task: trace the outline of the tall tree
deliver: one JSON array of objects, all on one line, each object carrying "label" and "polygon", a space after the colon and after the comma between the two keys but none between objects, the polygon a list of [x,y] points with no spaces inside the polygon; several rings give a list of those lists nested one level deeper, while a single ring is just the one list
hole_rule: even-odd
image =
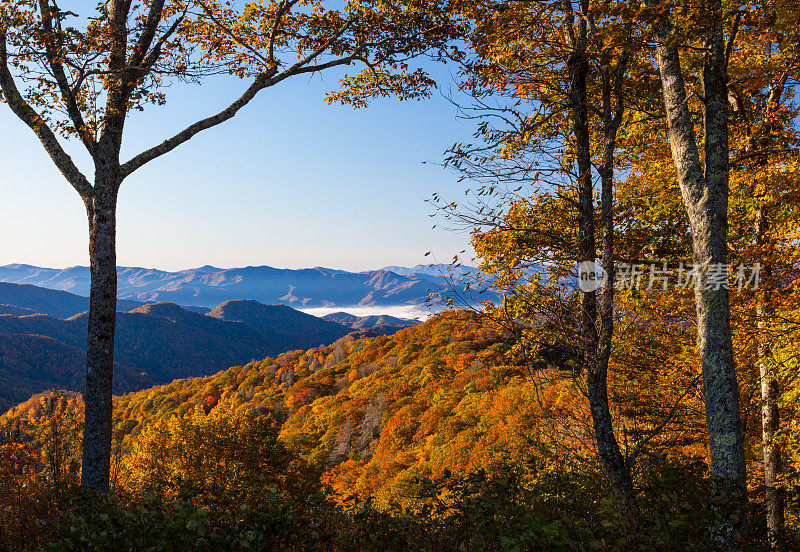
[{"label": "tall tree", "polygon": [[[407,99],[425,94],[432,82],[422,70],[408,70],[407,60],[441,44],[447,33],[436,17],[437,4],[364,1],[333,9],[323,0],[282,0],[248,3],[237,9],[231,3],[213,0],[108,0],[80,19],[76,13],[59,8],[54,0],[14,0],[0,4],[0,91],[11,111],[32,130],[57,168],[83,200],[88,218],[91,283],[88,329],[82,485],[101,492],[108,488],[110,459],[113,359],[117,284],[116,265],[116,209],[120,184],[142,166],[168,153],[200,133],[232,118],[263,90],[293,77],[359,63],[364,69],[343,79],[344,89],[329,98],[363,106],[368,96],[395,94]],[[201,81],[205,77],[222,73],[250,80],[242,95],[217,113],[193,123],[176,134],[123,162],[121,155],[124,131],[128,115],[150,103],[163,104],[166,84],[175,80]],[[81,170],[62,146],[59,136],[80,141],[93,163],[91,175]]]},{"label": "tall tree", "polygon": [[[757,436],[752,431],[744,435],[746,450],[749,438],[763,440],[764,484],[754,490],[763,491],[771,543],[778,547],[781,522],[780,445],[775,436],[780,426],[778,403],[782,391],[778,383],[781,364],[771,352],[774,344],[786,341],[793,326],[794,282],[797,185],[797,110],[793,100],[797,81],[796,36],[797,7],[756,1],[738,8],[725,32],[734,32],[736,40],[726,44],[728,63],[727,99],[729,106],[730,160],[728,262],[736,269],[747,267],[750,277],[759,276],[743,286],[735,285],[729,290],[734,349],[737,359],[743,416],[760,409],[761,430]],[[633,249],[623,253],[627,258],[653,258],[678,263],[691,254],[692,235],[688,230],[688,217],[682,204],[662,118],[651,105],[646,111],[652,114],[629,131],[625,147],[631,150],[632,170],[623,185],[619,215],[632,238]],[[682,72],[686,77],[688,102],[695,128],[703,128],[703,104],[702,79],[696,78],[706,61],[696,37],[707,15],[691,3],[675,14],[673,20],[679,22],[673,30],[672,43],[687,46],[681,53]],[[745,418],[741,426],[755,428]],[[754,391],[762,397],[758,400],[751,396]],[[643,101],[638,88],[636,101]]]},{"label": "tall tree", "polygon": [[755,362],[759,379],[765,515],[770,545],[773,550],[783,549],[785,499],[779,480],[782,469],[782,453],[778,435],[781,425],[779,372],[781,367],[772,352],[777,341],[785,340],[786,331],[793,332],[798,324],[793,312],[793,290],[796,285],[792,267],[796,265],[797,251],[793,234],[798,225],[797,214],[798,189],[797,166],[799,139],[797,124],[798,111],[794,101],[800,65],[796,50],[799,7],[766,2],[755,4],[741,18],[738,46],[732,50],[728,89],[732,115],[732,182],[733,216],[736,223],[731,241],[744,262],[761,266],[758,287],[752,298],[744,297],[738,299],[753,312],[752,323],[742,324],[745,335],[755,335]]},{"label": "tall tree", "polygon": [[[486,229],[474,232],[475,249],[484,256],[484,267],[501,275],[497,283],[510,286],[513,294],[525,295],[528,291],[515,284],[523,279],[532,255],[548,265],[574,270],[575,263],[594,265],[598,253],[595,196],[595,165],[601,181],[602,256],[605,272],[614,278],[614,175],[618,135],[625,111],[624,93],[634,26],[629,18],[620,18],[631,7],[627,1],[594,4],[586,0],[565,0],[553,3],[516,3],[501,7],[490,2],[476,19],[479,27],[471,38],[477,56],[467,64],[468,88],[478,100],[477,116],[483,120],[477,133],[485,143],[476,147],[458,145],[449,161],[468,176],[492,182],[491,191],[512,183],[521,187],[500,197],[504,214],[484,204],[465,219],[463,212],[455,217]],[[608,393],[608,371],[612,348],[614,312],[614,286],[609,281],[598,298],[598,290],[584,289],[577,293],[575,319],[563,321],[561,336],[553,339],[574,352],[576,366],[584,375],[598,454],[615,494],[631,550],[638,547],[638,519],[630,459],[622,452],[614,427]],[[532,305],[540,300],[520,299],[511,310],[516,314],[502,317],[511,327],[548,317]],[[544,219],[553,208],[567,219],[568,232],[550,231]],[[512,98],[491,109],[484,98],[490,94]],[[540,345],[549,352],[558,344],[553,342]],[[556,311],[563,307],[563,302],[555,299]],[[546,340],[540,332],[532,341]],[[516,193],[523,188],[528,198]],[[519,104],[532,108],[527,113]]]},{"label": "tall tree", "polygon": [[[671,149],[683,200],[691,228],[694,265],[699,277],[695,290],[699,350],[703,373],[704,393],[714,491],[720,520],[714,529],[715,537],[728,550],[739,550],[743,545],[745,511],[747,507],[746,471],[739,405],[739,389],[733,353],[727,285],[712,285],[714,270],[727,270],[729,151],[727,68],[730,51],[725,40],[723,7],[720,0],[707,0],[694,7],[705,17],[693,19],[693,23],[701,23],[704,58],[701,79],[702,89],[704,141],[699,142],[692,121],[678,46],[678,35],[669,17],[669,6],[665,6],[656,25],[656,56],[660,75]],[[701,148],[705,151],[701,160]]]},{"label": "tall tree", "polygon": [[[596,216],[592,167],[592,150],[600,150],[599,172],[601,182],[602,264],[607,280],[601,292],[598,310],[598,290],[582,289],[580,303],[580,348],[587,381],[587,392],[598,451],[612,486],[618,496],[618,505],[625,524],[629,550],[638,548],[638,520],[635,493],[629,460],[623,455],[614,430],[608,394],[608,371],[613,339],[614,301],[614,177],[616,138],[625,109],[623,96],[630,44],[615,44],[602,35],[589,36],[589,24],[597,24],[597,15],[591,11],[589,0],[580,0],[574,11],[571,0],[565,0],[565,41],[571,50],[567,62],[570,79],[569,85],[577,167],[578,261],[583,266],[595,264],[597,256],[595,220]],[[590,132],[588,86],[590,60],[597,64],[600,79],[599,98],[593,102],[598,108],[602,136],[600,146],[593,148]],[[587,43],[590,39],[595,42],[594,60],[591,60]]]}]

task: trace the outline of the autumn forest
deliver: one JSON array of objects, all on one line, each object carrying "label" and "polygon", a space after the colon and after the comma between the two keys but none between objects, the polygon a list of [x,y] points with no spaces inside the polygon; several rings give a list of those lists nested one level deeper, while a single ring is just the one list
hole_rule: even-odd
[{"label": "autumn forest", "polygon": [[[2,130],[31,138],[85,208],[88,250],[87,298],[25,284],[36,267],[6,265],[0,306],[0,405],[11,407],[0,415],[0,551],[661,551],[800,551],[800,105],[800,4],[776,0],[271,0],[252,2],[205,0],[0,0],[0,107],[21,124]],[[447,148],[436,161],[460,184],[427,197],[432,224],[466,235],[470,246],[434,275],[395,266],[372,272],[261,270],[251,289],[226,296],[256,270],[196,269],[131,298],[123,295],[155,274],[118,267],[117,210],[127,178],[201,135],[210,137],[277,89],[322,75],[335,85],[319,102],[366,111],[385,101],[423,102],[449,88],[448,104],[472,136]],[[173,134],[148,136],[152,146],[132,154],[122,145],[128,119],[173,109],[172,89],[223,81],[238,90],[236,98]],[[430,307],[431,316],[421,321],[338,312],[322,319],[292,310],[315,302],[325,306]],[[346,283],[352,306],[325,296]],[[160,300],[158,292],[197,302],[180,306]],[[273,297],[284,306],[262,305],[255,297]]]}]

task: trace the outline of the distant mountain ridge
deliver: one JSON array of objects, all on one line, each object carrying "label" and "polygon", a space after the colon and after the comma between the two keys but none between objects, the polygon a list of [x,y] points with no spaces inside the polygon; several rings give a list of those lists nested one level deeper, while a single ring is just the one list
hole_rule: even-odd
[{"label": "distant mountain ridge", "polygon": [[437,264],[419,264],[412,267],[407,267],[392,265],[383,267],[381,270],[390,271],[403,276],[410,276],[418,274],[434,277],[448,277],[452,275],[460,276],[466,274],[477,274],[479,270],[475,267],[464,265],[455,266],[449,264],[439,263]]},{"label": "distant mountain ridge", "polygon": [[[117,312],[115,348],[115,390],[120,393],[179,378],[211,374],[228,367],[266,356],[273,356],[287,349],[273,336],[266,335],[242,323],[227,322],[185,310],[170,304],[143,305],[129,313]],[[0,406],[20,399],[14,388],[29,394],[49,389],[55,385],[77,391],[82,389],[84,379],[87,314],[83,313],[67,319],[56,318],[43,314],[20,316],[0,315],[0,374],[5,379],[0,394]]]},{"label": "distant mountain ridge", "polygon": [[372,331],[381,335],[390,335],[402,329],[420,324],[419,320],[412,320],[386,315],[379,315],[357,316],[344,312],[335,312],[321,317],[325,320],[338,323],[359,331],[368,330]]},{"label": "distant mountain ridge", "polygon": [[[118,393],[131,391],[185,377],[209,375],[223,369],[287,351],[327,345],[354,331],[349,327],[301,312],[284,305],[268,305],[246,300],[227,301],[210,312],[200,313],[191,307],[187,309],[172,303],[142,303],[122,300],[118,311],[116,328],[114,392]],[[59,387],[77,391],[82,389],[84,378],[88,299],[65,292],[28,285],[0,283],[0,411],[32,394]],[[127,313],[120,310],[133,306]]]},{"label": "distant mountain ridge", "polygon": [[[56,388],[75,390],[82,390],[85,376],[85,347],[74,346],[54,338],[41,335],[21,334],[0,334],[0,410],[4,410],[34,394]],[[115,394],[130,392],[149,387],[155,384],[157,380],[141,373],[133,366],[125,361],[115,360],[113,390]]]},{"label": "distant mountain ridge", "polygon": [[[121,299],[142,302],[169,302],[183,305],[212,308],[227,300],[250,299],[266,304],[283,304],[298,308],[310,307],[423,305],[431,294],[441,294],[447,288],[438,276],[414,272],[403,275],[387,270],[352,272],[320,267],[296,270],[257,266],[227,269],[204,266],[197,268],[173,272],[134,267],[118,267],[118,295]],[[45,268],[22,264],[10,264],[0,267],[0,282],[32,285],[87,296],[89,292],[90,276],[88,267],[74,267],[62,269]]]},{"label": "distant mountain ridge", "polygon": [[348,326],[304,313],[284,305],[267,305],[251,300],[237,300],[224,302],[205,315],[223,321],[243,323],[267,335],[273,336],[280,341],[284,350],[306,349],[333,342],[352,331]]},{"label": "distant mountain ridge", "polygon": [[[58,318],[67,318],[89,310],[89,298],[59,290],[44,288],[39,286],[26,284],[16,284],[0,282],[0,305],[5,310],[0,310],[0,314],[14,314],[15,309],[28,309],[38,313],[46,314]],[[141,302],[122,299],[118,301],[117,310],[127,311],[142,306]]]}]

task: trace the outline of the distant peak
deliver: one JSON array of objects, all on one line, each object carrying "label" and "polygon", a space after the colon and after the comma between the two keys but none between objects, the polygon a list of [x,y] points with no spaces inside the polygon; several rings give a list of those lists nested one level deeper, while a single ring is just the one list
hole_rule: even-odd
[{"label": "distant peak", "polygon": [[157,303],[148,303],[130,311],[129,312],[165,317],[174,317],[187,315],[189,312],[178,305],[174,303],[166,302],[159,302]]},{"label": "distant peak", "polygon": [[227,301],[222,305],[235,306],[247,306],[253,308],[259,308],[269,310],[281,310],[301,312],[289,305],[281,303],[264,303],[251,299],[238,299],[236,300],[231,300]]},{"label": "distant peak", "polygon": [[19,263],[14,263],[10,264],[4,265],[0,268],[13,269],[17,269],[40,268],[35,266],[27,264]]},{"label": "distant peak", "polygon": [[233,300],[228,300],[220,304],[207,314],[211,316],[227,315],[237,316],[237,314],[246,313],[286,311],[295,311],[289,306],[280,304],[268,305],[252,299],[235,299]]},{"label": "distant peak", "polygon": [[235,299],[231,300],[227,300],[220,304],[217,308],[224,307],[243,305],[254,306],[267,306],[257,301],[252,299]]}]

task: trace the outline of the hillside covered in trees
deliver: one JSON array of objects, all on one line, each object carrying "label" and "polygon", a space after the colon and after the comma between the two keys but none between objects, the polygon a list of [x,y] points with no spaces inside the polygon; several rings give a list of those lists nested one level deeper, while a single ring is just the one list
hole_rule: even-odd
[{"label": "hillside covered in trees", "polygon": [[[118,393],[136,390],[185,377],[210,374],[233,365],[291,350],[329,344],[352,331],[350,327],[309,315],[283,305],[266,305],[253,301],[227,301],[204,315],[170,303],[147,303],[117,314],[114,391]],[[0,371],[5,383],[0,390],[0,409],[6,409],[37,393],[54,388],[82,391],[84,387],[85,369],[85,350],[88,313],[84,311],[73,316],[59,318],[14,305],[0,305]],[[61,297],[84,299],[67,293],[28,286],[5,285],[15,288],[7,300],[47,310],[48,302]],[[69,300],[61,303],[65,316],[71,312]],[[120,301],[120,308],[130,306]]]},{"label": "hillside covered in trees", "polygon": [[[456,310],[390,336],[363,337],[353,334],[325,347],[292,352],[226,370],[212,376],[186,379],[118,397],[114,405],[115,494],[138,498],[158,489],[190,509],[211,506],[229,491],[250,506],[243,494],[265,485],[274,491],[272,508],[289,508],[294,519],[263,521],[263,543],[287,530],[270,523],[312,523],[318,526],[321,550],[345,544],[360,531],[380,531],[399,550],[420,538],[417,523],[431,523],[430,550],[460,550],[459,545],[496,550],[483,540],[489,524],[517,546],[559,546],[568,551],[589,544],[602,550],[614,550],[623,536],[595,455],[588,404],[574,371],[550,364],[532,374],[508,346],[508,338],[484,317]],[[675,375],[659,361],[615,368],[610,385],[618,422],[629,427],[627,444],[643,457],[637,469],[642,486],[641,506],[647,546],[673,550],[702,550],[709,511],[702,399],[695,388],[687,395],[676,388]],[[16,442],[5,461],[21,462],[19,455],[59,447],[59,457],[32,459],[25,484],[66,489],[75,470],[83,405],[79,395],[58,393],[35,396],[2,416],[4,435]],[[45,505],[27,503],[5,513],[3,528],[22,538],[67,538],[67,533],[56,536],[44,527],[35,530],[13,525]],[[456,537],[423,512],[438,512],[439,519],[477,524]],[[241,538],[222,517],[205,519],[220,540]],[[91,521],[71,534],[79,542],[93,542]],[[336,536],[334,517],[355,533]],[[757,501],[760,475],[755,469],[749,480]],[[14,487],[13,470],[1,481],[6,493]],[[308,500],[322,492],[308,511],[292,501]],[[800,457],[787,457],[789,472],[800,467]],[[381,516],[382,529],[358,525],[377,522],[370,516]],[[759,434],[750,429],[747,442],[756,447]],[[797,518],[786,519],[792,535],[798,529]],[[158,516],[158,506],[151,504],[146,515]],[[792,488],[799,482],[791,476],[785,483]],[[453,537],[452,548],[437,548]],[[691,379],[696,368],[688,368],[684,378]],[[56,423],[59,436],[48,433]],[[190,530],[185,539],[200,537]],[[685,347],[692,349],[689,331]]]},{"label": "hillside covered in trees", "polygon": [[[0,98],[16,127],[38,144],[77,197],[88,229],[88,266],[62,270],[15,264],[0,267],[0,279],[79,291],[85,298],[3,283],[0,298],[30,290],[30,301],[9,302],[0,312],[0,350],[10,400],[20,399],[45,381],[84,390],[41,392],[7,411],[0,434],[0,547],[15,551],[352,550],[464,552],[548,550],[790,552],[800,546],[800,5],[776,0],[576,0],[509,2],[502,0],[267,0],[255,2],[204,0],[107,0],[95,5],[61,7],[53,0],[0,1]],[[190,163],[219,169],[185,185],[214,185],[213,216],[178,215],[194,203],[159,189],[182,179],[179,171],[150,188],[164,221],[190,226],[293,214],[292,223],[273,226],[270,236],[286,250],[309,246],[316,218],[287,176],[311,165],[324,214],[367,222],[358,233],[390,229],[375,256],[408,237],[399,198],[386,213],[366,213],[359,199],[406,188],[377,152],[349,146],[347,122],[330,134],[349,153],[387,169],[352,196],[321,163],[342,160],[309,147],[317,127],[299,122],[305,98],[284,83],[307,83],[328,74],[338,82],[323,100],[360,109],[379,99],[426,100],[449,81],[448,106],[471,129],[444,152],[442,163],[461,184],[456,190],[432,190],[427,204],[438,224],[470,235],[431,290],[437,259],[429,270],[399,268],[356,273],[335,269],[201,268],[175,272],[117,267],[118,235],[127,237],[135,206],[121,190],[154,162],[244,112],[263,102],[256,131],[272,132],[273,146],[236,131],[225,139],[248,152],[256,176],[276,176],[287,195],[254,190],[234,208],[219,208],[236,173],[212,144]],[[181,129],[142,124],[152,145],[144,148],[128,118],[168,104],[175,87],[213,82],[239,91]],[[442,299],[452,309],[418,325],[336,315],[340,322],[307,317],[288,306],[419,305]],[[426,133],[424,116],[404,137],[384,123],[377,141],[394,155],[400,138],[416,145]],[[330,247],[348,263],[365,253],[352,233]],[[289,173],[274,169],[283,151],[299,154]],[[276,130],[277,117],[291,117],[292,132]],[[256,211],[239,208],[250,199],[262,201]],[[68,366],[84,365],[85,380]]]}]

